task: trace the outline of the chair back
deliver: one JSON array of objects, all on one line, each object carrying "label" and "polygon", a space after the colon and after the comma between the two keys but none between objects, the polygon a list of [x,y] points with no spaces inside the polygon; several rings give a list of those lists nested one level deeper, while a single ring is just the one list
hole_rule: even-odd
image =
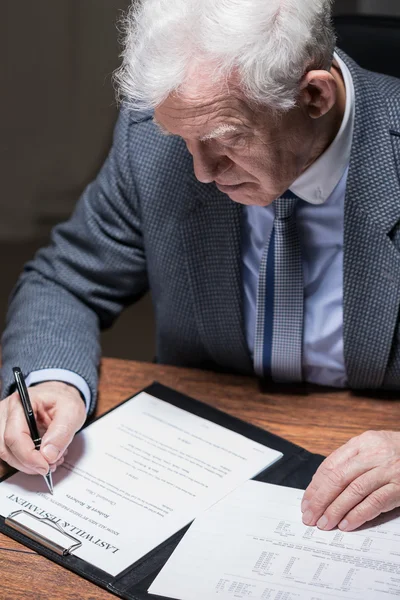
[{"label": "chair back", "polygon": [[334,23],[338,38],[337,46],[345,52],[361,66],[366,69],[400,78],[400,18],[363,15],[343,15],[334,18]]}]

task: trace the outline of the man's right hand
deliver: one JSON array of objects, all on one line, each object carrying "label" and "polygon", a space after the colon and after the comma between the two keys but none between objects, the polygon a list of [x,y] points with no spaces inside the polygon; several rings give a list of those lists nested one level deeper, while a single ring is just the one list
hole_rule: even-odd
[{"label": "man's right hand", "polygon": [[50,381],[39,384],[29,388],[29,395],[42,439],[40,451],[35,450],[19,396],[16,392],[0,402],[0,458],[11,466],[27,474],[47,474],[49,470],[53,471],[63,462],[65,453],[75,434],[84,424],[86,417],[85,405],[80,394],[76,388],[70,385],[55,381]]}]

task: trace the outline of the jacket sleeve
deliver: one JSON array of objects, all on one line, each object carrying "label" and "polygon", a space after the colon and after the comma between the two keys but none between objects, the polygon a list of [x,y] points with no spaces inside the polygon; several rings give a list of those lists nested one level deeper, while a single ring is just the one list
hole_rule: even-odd
[{"label": "jacket sleeve", "polygon": [[53,230],[49,246],[39,251],[33,260],[26,265],[11,296],[6,325],[2,340],[2,397],[6,397],[13,387],[12,367],[18,365],[25,375],[41,369],[67,369],[80,375],[88,384],[91,395],[90,413],[94,411],[97,386],[97,373],[100,356],[99,330],[109,327],[125,306],[142,296],[148,289],[145,255],[141,230],[139,205],[129,161],[132,152],[140,152],[140,148],[129,148],[130,129],[134,124],[127,113],[121,112],[114,134],[114,140],[109,156],[95,181],[88,186],[80,199],[70,220],[58,226]]}]

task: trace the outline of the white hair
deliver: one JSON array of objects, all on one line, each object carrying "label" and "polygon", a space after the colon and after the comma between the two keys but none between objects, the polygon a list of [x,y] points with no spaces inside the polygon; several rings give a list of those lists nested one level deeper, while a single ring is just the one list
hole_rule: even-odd
[{"label": "white hair", "polygon": [[121,98],[131,108],[136,110],[154,108],[166,99],[171,92],[182,90],[194,68],[198,64],[208,67],[207,80],[215,83],[226,81],[234,71],[238,74],[241,88],[248,99],[280,111],[289,110],[296,105],[300,81],[306,72],[313,69],[330,69],[335,45],[335,37],[331,20],[331,0],[135,0],[123,22],[124,42],[123,61],[115,76]]}]

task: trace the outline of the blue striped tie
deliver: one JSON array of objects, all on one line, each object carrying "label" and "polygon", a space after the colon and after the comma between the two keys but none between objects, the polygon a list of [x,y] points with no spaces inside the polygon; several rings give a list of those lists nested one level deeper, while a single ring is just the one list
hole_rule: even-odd
[{"label": "blue striped tie", "polygon": [[304,295],[301,250],[296,226],[295,207],[298,199],[289,189],[283,196],[274,202],[275,218],[270,238],[266,245],[260,267],[257,302],[257,313],[254,358],[255,372],[262,377],[270,377],[277,382],[295,382],[302,381],[302,356]]}]

